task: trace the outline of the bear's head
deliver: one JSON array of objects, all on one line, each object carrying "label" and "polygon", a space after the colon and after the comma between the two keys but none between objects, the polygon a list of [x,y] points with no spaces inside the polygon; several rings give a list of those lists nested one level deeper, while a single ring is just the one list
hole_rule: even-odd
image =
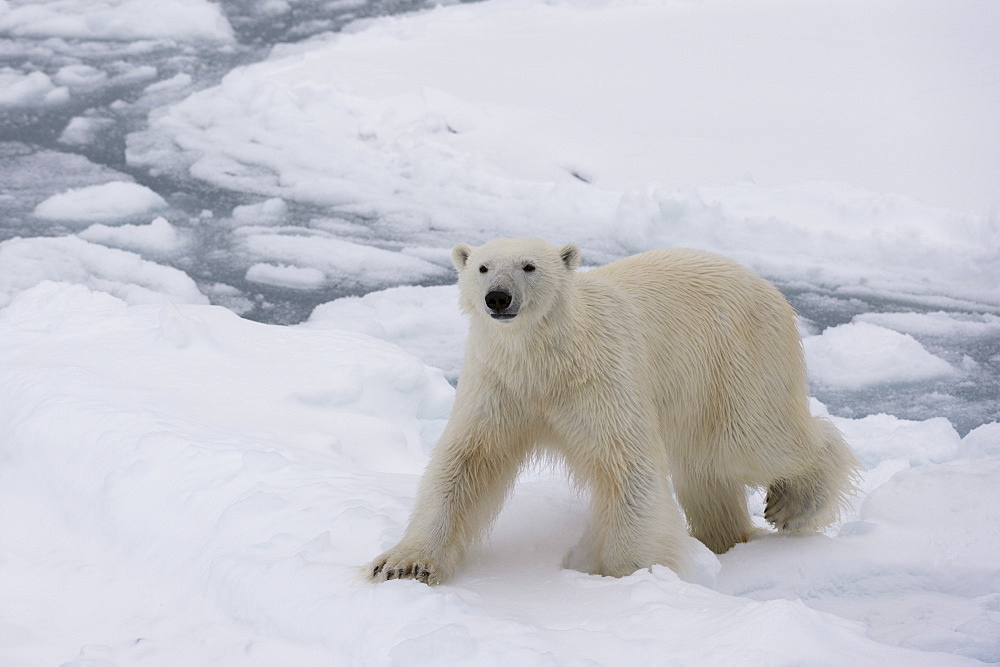
[{"label": "bear's head", "polygon": [[464,243],[457,245],[452,252],[453,262],[459,274],[460,302],[462,308],[473,316],[500,323],[529,322],[542,320],[566,294],[580,260],[581,250],[573,243],[558,248],[538,239],[521,238],[517,239],[496,239],[476,248]]}]

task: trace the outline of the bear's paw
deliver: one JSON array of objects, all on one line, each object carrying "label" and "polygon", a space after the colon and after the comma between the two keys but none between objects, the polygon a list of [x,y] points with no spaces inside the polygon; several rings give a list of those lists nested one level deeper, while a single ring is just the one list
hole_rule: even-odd
[{"label": "bear's paw", "polygon": [[369,569],[369,577],[372,582],[381,582],[396,579],[413,579],[429,585],[440,583],[442,576],[441,569],[432,558],[428,558],[406,549],[401,549],[397,547],[376,558],[372,563]]}]

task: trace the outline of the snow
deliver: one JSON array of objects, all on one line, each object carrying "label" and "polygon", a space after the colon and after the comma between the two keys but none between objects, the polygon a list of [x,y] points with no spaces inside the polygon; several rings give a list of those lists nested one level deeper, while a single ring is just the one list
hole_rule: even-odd
[{"label": "snow", "polygon": [[[431,150],[459,149],[494,172],[514,176],[554,180],[576,171],[601,188],[628,191],[654,180],[672,190],[692,184],[730,182],[750,172],[762,184],[774,185],[795,179],[852,181],[883,192],[898,192],[954,207],[970,206],[968,172],[976,172],[977,189],[991,188],[1000,167],[995,154],[1000,134],[986,129],[1000,96],[974,84],[998,58],[986,35],[964,24],[979,13],[995,21],[997,12],[979,3],[960,22],[946,3],[923,4],[920,11],[906,11],[902,3],[880,2],[865,10],[865,30],[858,30],[856,13],[808,4],[715,2],[696,12],[688,3],[660,2],[543,4],[512,0],[481,7],[447,7],[402,20],[395,18],[366,23],[324,47],[255,68],[254,97],[285,93],[300,116],[344,141],[344,106],[363,114],[351,124],[361,140],[393,148],[416,167],[435,158]],[[334,92],[341,113],[321,118],[316,91]],[[962,164],[963,175],[950,183],[940,165]],[[224,89],[231,100],[250,92],[247,81]],[[987,189],[970,208],[981,210],[997,201]],[[968,39],[966,55],[950,53],[951,39]],[[419,154],[401,143],[409,138],[427,144]],[[978,57],[983,59],[972,72],[963,66]],[[559,49],[551,49],[554,34],[559,34]],[[936,127],[932,138],[923,129]]]},{"label": "snow", "polygon": [[994,456],[1000,454],[1000,449],[996,448],[1000,443],[1000,423],[993,423],[985,424],[972,431],[962,440],[962,444],[970,457],[975,458],[986,456]]},{"label": "snow", "polygon": [[48,280],[72,282],[98,289],[126,300],[130,303],[206,303],[207,299],[199,290],[195,282],[182,271],[146,260],[132,252],[111,248],[70,236],[54,238],[13,239],[0,243],[0,306],[5,306],[26,289]]},{"label": "snow", "polygon": [[308,328],[347,330],[368,335],[391,342],[435,367],[440,368],[451,382],[457,381],[462,361],[466,322],[458,308],[458,290],[456,285],[432,287],[403,286],[370,293],[360,297],[348,297],[329,302],[316,308],[304,326]]},{"label": "snow", "polygon": [[[1000,466],[995,459],[985,465],[960,460],[901,471],[866,497],[858,520],[844,525],[836,538],[816,538],[790,548],[786,537],[735,547],[730,570],[724,567],[719,590],[756,599],[809,598],[811,607],[839,615],[850,609],[849,615],[866,621],[870,638],[919,650],[945,651],[994,662],[997,638],[995,540],[990,530],[970,530],[962,518],[974,507],[983,528],[1000,518],[1000,506],[991,490]],[[900,622],[901,615],[908,615],[908,622]]]},{"label": "snow", "polygon": [[[340,32],[241,55],[237,20],[332,22],[334,10],[367,13],[371,2],[325,3],[320,16],[302,1],[0,0],[0,122],[18,142],[0,143],[0,595],[0,664],[788,664],[970,664],[1000,661],[1000,223],[1000,166],[999,5],[987,0],[816,3],[655,0],[489,0],[355,22]],[[761,489],[747,497],[760,534],[718,557],[701,550],[698,570],[682,578],[661,566],[613,580],[559,567],[586,523],[586,502],[557,466],[526,469],[488,538],[454,580],[433,588],[407,580],[367,585],[361,567],[400,538],[427,458],[448,417],[467,335],[448,252],[454,243],[521,234],[581,243],[587,268],[657,246],[695,246],[735,258],[775,281],[799,310],[815,413],[829,413],[865,467],[858,494],[839,522],[817,536],[779,536],[765,527]],[[237,315],[296,322],[295,327],[249,321]],[[126,155],[101,156],[124,141]]]},{"label": "snow", "polygon": [[33,214],[39,218],[52,221],[75,221],[90,222],[127,220],[167,206],[166,202],[160,195],[146,187],[135,183],[119,181],[72,189],[49,198],[37,205]]},{"label": "snow", "polygon": [[[719,581],[714,587],[687,583],[663,567],[615,581],[559,569],[559,561],[584,525],[583,505],[558,472],[534,471],[522,482],[489,541],[453,583],[434,588],[403,580],[373,587],[360,582],[359,566],[400,534],[427,453],[446,420],[453,390],[440,373],[397,347],[360,334],[255,324],[212,305],[132,305],[82,287],[48,282],[24,292],[0,313],[1,419],[6,436],[2,487],[9,526],[0,536],[8,581],[33,581],[52,568],[56,584],[17,587],[4,601],[5,655],[70,660],[82,650],[111,661],[211,661],[239,654],[254,665],[282,655],[308,665],[332,661],[391,663],[536,661],[656,662],[666,656],[685,664],[709,661],[794,662],[829,658],[919,664],[958,662],[961,655],[994,660],[998,655],[995,601],[1000,575],[993,561],[1000,510],[993,489],[1000,461],[982,449],[976,462],[956,457],[903,470],[871,492],[833,534],[799,538],[765,535],[720,557]],[[110,596],[107,616],[77,601],[97,593]],[[72,602],[48,617],[41,611],[67,594]],[[971,438],[998,445],[996,429]],[[148,600],[162,604],[168,616],[150,615]],[[46,625],[44,648],[36,645],[42,616]],[[860,420],[854,426],[863,434],[879,429]],[[243,654],[247,633],[260,639]],[[897,452],[874,450],[871,457],[893,457]],[[932,599],[938,607],[932,615],[921,612]],[[914,434],[937,426],[913,424]],[[129,618],[122,609],[148,610]]]}]

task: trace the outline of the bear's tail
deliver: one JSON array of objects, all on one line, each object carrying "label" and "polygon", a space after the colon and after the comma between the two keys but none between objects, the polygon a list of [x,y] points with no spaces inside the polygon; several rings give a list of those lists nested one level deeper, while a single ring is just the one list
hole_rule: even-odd
[{"label": "bear's tail", "polygon": [[813,417],[810,465],[806,472],[791,477],[776,479],[768,485],[765,512],[765,519],[779,530],[795,533],[810,533],[822,528],[837,520],[841,512],[848,507],[850,497],[857,493],[860,465],[836,427],[828,420],[822,417]]}]

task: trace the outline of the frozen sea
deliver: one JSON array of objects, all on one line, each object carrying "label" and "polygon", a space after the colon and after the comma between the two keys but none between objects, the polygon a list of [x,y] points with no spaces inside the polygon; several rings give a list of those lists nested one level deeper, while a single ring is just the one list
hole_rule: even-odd
[{"label": "frozen sea", "polygon": [[[990,0],[783,2],[776,0],[488,0],[468,4],[342,0],[0,0],[0,665],[729,664],[953,664],[1000,661],[1000,125],[1000,5]],[[851,509],[823,534],[796,538],[765,533],[719,557],[703,553],[704,577],[689,583],[661,567],[613,580],[560,569],[561,558],[583,530],[587,504],[554,468],[527,469],[489,538],[455,580],[433,589],[408,580],[366,585],[358,568],[399,539],[427,456],[448,416],[466,335],[449,258],[453,244],[521,234],[581,244],[588,267],[659,246],[697,247],[732,257],[772,280],[798,310],[816,413],[829,413],[867,469]],[[762,528],[763,497],[755,490],[747,499]]]}]

